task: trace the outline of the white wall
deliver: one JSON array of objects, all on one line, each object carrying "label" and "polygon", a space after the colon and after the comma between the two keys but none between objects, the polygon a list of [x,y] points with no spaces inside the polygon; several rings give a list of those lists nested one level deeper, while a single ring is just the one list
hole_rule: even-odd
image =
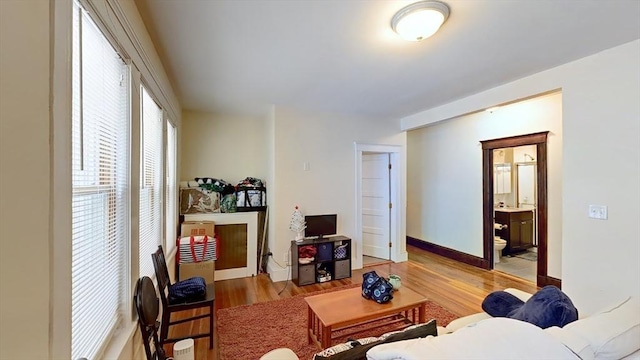
[{"label": "white wall", "polygon": [[50,316],[50,249],[51,181],[49,152],[50,146],[49,99],[50,57],[49,40],[50,34],[49,1],[8,1],[0,1],[0,129],[0,227],[1,231],[0,268],[0,359],[50,359],[49,342]]},{"label": "white wall", "polygon": [[[562,212],[562,272],[563,288],[585,315],[624,295],[640,296],[640,187],[640,104],[640,39],[602,52],[489,90],[403,119],[402,128],[407,130],[474,112],[478,110],[528,97],[556,89],[562,89],[563,103]],[[609,220],[588,219],[587,212],[589,204],[608,205]]]},{"label": "white wall", "polygon": [[234,185],[239,181],[249,176],[266,180],[268,168],[268,153],[266,152],[268,139],[268,122],[266,118],[245,117],[217,115],[203,112],[184,111],[182,118],[181,166],[180,175],[180,180],[192,180],[196,177],[211,177],[224,180]]},{"label": "white wall", "polygon": [[513,148],[513,163],[525,162],[529,162],[533,160],[528,156],[530,156],[536,159],[537,155],[536,156],[537,147],[534,145],[524,145],[526,146],[521,146]]},{"label": "white wall", "polygon": [[479,257],[483,257],[482,220],[482,149],[479,141],[545,131],[550,131],[548,142],[548,223],[549,227],[548,236],[549,251],[548,275],[561,279],[562,199],[561,172],[562,156],[562,94],[555,93],[502,107],[491,113],[483,111],[450,120],[408,132],[407,147],[408,155],[407,188],[411,190],[407,202],[407,235],[412,237]]},{"label": "white wall", "polygon": [[[384,120],[378,120],[348,115],[306,112],[284,107],[276,106],[274,118],[274,163],[273,182],[277,185],[270,189],[269,199],[275,199],[276,203],[270,203],[270,230],[269,243],[276,260],[281,264],[288,253],[293,234],[288,228],[289,221],[296,204],[304,214],[338,213],[338,233],[350,237],[355,241],[359,241],[359,235],[355,233],[355,142],[372,144],[405,145],[405,133],[399,131],[399,122]],[[284,280],[288,272],[269,261],[270,273],[274,280]],[[310,171],[303,171],[303,162],[309,162]],[[353,257],[363,255],[354,253]]]},{"label": "white wall", "polygon": [[[595,310],[610,297],[631,294],[640,297],[640,64],[640,40],[579,61],[566,69],[567,80],[563,86],[564,102],[564,181],[563,218],[565,223],[563,232],[565,253],[563,257],[563,268],[565,287],[587,311]],[[609,217],[607,221],[588,219],[587,214],[589,204],[608,205]]]}]

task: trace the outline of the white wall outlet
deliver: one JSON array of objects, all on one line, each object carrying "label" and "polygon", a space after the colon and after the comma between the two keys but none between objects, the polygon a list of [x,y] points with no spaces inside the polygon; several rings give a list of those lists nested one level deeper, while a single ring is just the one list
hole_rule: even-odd
[{"label": "white wall outlet", "polygon": [[288,252],[284,254],[283,259],[285,266],[288,266],[290,263],[289,257],[289,253]]},{"label": "white wall outlet", "polygon": [[589,205],[589,218],[604,220],[608,219],[608,211],[607,206],[601,205]]},{"label": "white wall outlet", "polygon": [[306,161],[304,162],[303,163],[303,170],[306,171],[310,171],[310,163]]}]

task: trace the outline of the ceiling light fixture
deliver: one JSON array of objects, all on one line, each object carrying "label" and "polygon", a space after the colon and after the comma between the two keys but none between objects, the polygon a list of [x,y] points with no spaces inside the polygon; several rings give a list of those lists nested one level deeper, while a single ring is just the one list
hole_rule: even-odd
[{"label": "ceiling light fixture", "polygon": [[427,38],[436,33],[441,26],[447,19],[449,15],[449,8],[446,4],[436,1],[421,1],[409,5],[398,11],[393,17],[391,21],[391,27],[396,33],[406,40],[411,41],[419,41]]}]

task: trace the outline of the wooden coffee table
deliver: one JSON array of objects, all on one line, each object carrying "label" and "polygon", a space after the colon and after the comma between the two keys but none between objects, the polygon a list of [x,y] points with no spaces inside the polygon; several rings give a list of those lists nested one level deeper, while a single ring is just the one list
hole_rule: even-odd
[{"label": "wooden coffee table", "polygon": [[392,300],[385,304],[380,304],[362,297],[360,286],[350,289],[326,293],[305,298],[308,308],[308,343],[314,342],[323,350],[331,345],[332,332],[374,322],[371,327],[341,334],[341,337],[360,332],[371,328],[394,323],[403,324],[401,325],[425,323],[425,306],[427,299],[423,296],[405,287],[394,292]]}]

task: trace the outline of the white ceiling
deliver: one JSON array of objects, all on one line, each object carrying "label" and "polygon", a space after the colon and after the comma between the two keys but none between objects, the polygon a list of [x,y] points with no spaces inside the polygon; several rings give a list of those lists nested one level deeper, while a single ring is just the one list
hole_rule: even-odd
[{"label": "white ceiling", "polygon": [[451,10],[451,16],[436,35],[420,42],[405,42],[390,30],[390,20],[395,12],[410,2],[393,0],[236,0],[135,0],[184,109],[236,115],[257,115],[266,113],[269,104],[285,105],[307,110],[362,115],[378,118],[400,118],[636,39],[640,38],[640,0],[445,0]]}]

